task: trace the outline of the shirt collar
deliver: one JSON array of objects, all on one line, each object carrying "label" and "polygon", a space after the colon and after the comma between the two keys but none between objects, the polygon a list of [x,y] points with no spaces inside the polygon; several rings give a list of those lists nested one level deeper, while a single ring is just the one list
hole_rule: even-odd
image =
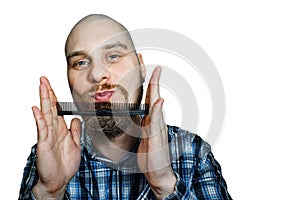
[{"label": "shirt collar", "polygon": [[111,160],[103,155],[96,149],[91,140],[91,139],[87,133],[85,133],[84,128],[84,122],[82,122],[82,132],[81,143],[82,149],[86,149],[87,154],[88,154],[91,159],[105,164],[109,167],[115,169],[120,170],[140,172],[137,162],[137,153],[141,138],[138,139],[136,145],[118,162],[117,163]]}]

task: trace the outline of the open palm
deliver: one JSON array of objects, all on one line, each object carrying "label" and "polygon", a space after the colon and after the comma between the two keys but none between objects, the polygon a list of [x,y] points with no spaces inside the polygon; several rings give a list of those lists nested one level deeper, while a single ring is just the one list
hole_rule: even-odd
[{"label": "open palm", "polygon": [[64,194],[66,186],[71,178],[73,177],[78,170],[81,156],[80,155],[81,150],[80,143],[80,123],[79,119],[74,119],[71,121],[70,130],[69,130],[63,117],[57,115],[57,111],[56,104],[57,100],[49,82],[46,77],[41,77],[40,82],[40,97],[41,109],[34,106],[33,108],[34,116],[36,121],[38,132],[37,159],[37,167],[39,178],[37,185],[35,187],[37,195],[35,196],[50,196],[52,195],[57,197]]}]

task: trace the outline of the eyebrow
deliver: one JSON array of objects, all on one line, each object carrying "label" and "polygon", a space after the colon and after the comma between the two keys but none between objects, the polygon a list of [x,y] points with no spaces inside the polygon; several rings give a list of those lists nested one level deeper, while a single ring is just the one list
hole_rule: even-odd
[{"label": "eyebrow", "polygon": [[74,51],[76,52],[71,52],[67,57],[67,61],[72,57],[83,55],[85,55],[87,54],[83,51]]},{"label": "eyebrow", "polygon": [[118,47],[120,47],[124,49],[128,49],[128,46],[126,44],[119,42],[115,42],[117,43],[107,44],[102,47],[102,49],[110,49]]},{"label": "eyebrow", "polygon": [[[120,47],[124,49],[128,49],[128,46],[125,44],[120,42],[116,42],[116,43],[107,44],[102,47],[103,50],[106,50],[114,48]],[[72,57],[84,55],[86,55],[85,51],[73,51],[75,52],[71,52],[67,57],[67,61],[68,60]]]}]

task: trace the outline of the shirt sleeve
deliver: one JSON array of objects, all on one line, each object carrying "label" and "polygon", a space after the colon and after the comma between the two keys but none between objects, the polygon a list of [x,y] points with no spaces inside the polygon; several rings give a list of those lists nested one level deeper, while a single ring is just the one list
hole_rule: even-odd
[{"label": "shirt sleeve", "polygon": [[[227,186],[225,180],[222,175],[221,170],[221,166],[215,159],[211,150],[210,145],[200,138],[201,137],[196,136],[193,140],[191,148],[183,153],[179,162],[181,167],[175,167],[179,164],[174,164],[174,172],[177,178],[174,192],[164,199],[166,200],[185,199],[192,199],[215,200],[233,200],[227,190]],[[186,142],[186,146],[191,143],[187,140],[182,140]],[[189,164],[193,163],[192,166]],[[177,169],[181,168],[181,170]]]},{"label": "shirt sleeve", "polygon": [[175,172],[177,179],[174,192],[164,199],[167,200],[172,200],[187,199],[192,200],[196,199],[211,200],[232,200],[232,199],[227,190],[227,186],[225,181],[221,173],[221,168],[218,162],[214,158],[212,153],[210,152],[206,157],[201,159],[198,165],[198,167],[194,175],[191,188],[188,188],[184,182],[179,175]]},{"label": "shirt sleeve", "polygon": [[23,176],[21,184],[20,192],[19,193],[19,200],[34,200],[34,198],[31,191],[38,180],[38,176],[36,166],[36,145],[32,147],[31,152],[31,153],[28,158],[27,161],[26,165],[24,169]]},{"label": "shirt sleeve", "polygon": [[176,200],[187,199],[191,200],[198,199],[195,195],[194,193],[188,191],[187,189],[188,189],[185,184],[181,179],[177,173],[175,171],[175,173],[177,180],[175,185],[175,189],[173,193],[172,193],[167,197],[163,199],[166,200]]},{"label": "shirt sleeve", "polygon": [[[35,186],[37,182],[39,177],[38,176],[36,164],[36,149],[37,145],[34,145],[31,150],[31,153],[28,158],[27,161],[26,165],[24,169],[23,176],[21,184],[21,186],[19,194],[19,200],[35,200],[33,193],[32,195],[32,190],[34,186]],[[68,196],[67,191],[64,198],[65,199],[69,199]]]},{"label": "shirt sleeve", "polygon": [[205,156],[201,158],[200,159],[197,170],[196,170],[194,175],[192,184],[195,192],[195,195],[200,199],[219,200],[232,200],[232,199],[227,190],[227,186],[221,172],[221,168],[220,164],[216,161],[211,151],[209,151],[209,153]]}]

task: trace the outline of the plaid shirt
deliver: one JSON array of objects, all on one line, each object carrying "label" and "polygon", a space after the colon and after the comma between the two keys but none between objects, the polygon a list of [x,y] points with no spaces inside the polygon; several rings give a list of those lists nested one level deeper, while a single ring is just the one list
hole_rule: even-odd
[{"label": "plaid shirt", "polygon": [[[206,199],[215,200],[232,199],[227,191],[226,183],[221,174],[221,167],[214,158],[209,145],[198,136],[189,132],[173,126],[168,126],[169,145],[171,165],[177,178],[176,186],[174,192],[164,199]],[[156,199],[143,173],[136,173],[136,169],[132,166],[125,167],[128,160],[136,158],[136,154],[130,155],[117,164],[104,158],[97,158],[92,154],[83,145],[82,150],[80,166],[78,171],[68,184],[65,194],[65,199],[92,199],[96,200],[113,199],[137,199],[141,200],[152,199]],[[20,190],[19,199],[34,199],[31,191],[38,180],[38,175],[36,165],[36,144],[32,150],[27,162],[24,172]]]}]

